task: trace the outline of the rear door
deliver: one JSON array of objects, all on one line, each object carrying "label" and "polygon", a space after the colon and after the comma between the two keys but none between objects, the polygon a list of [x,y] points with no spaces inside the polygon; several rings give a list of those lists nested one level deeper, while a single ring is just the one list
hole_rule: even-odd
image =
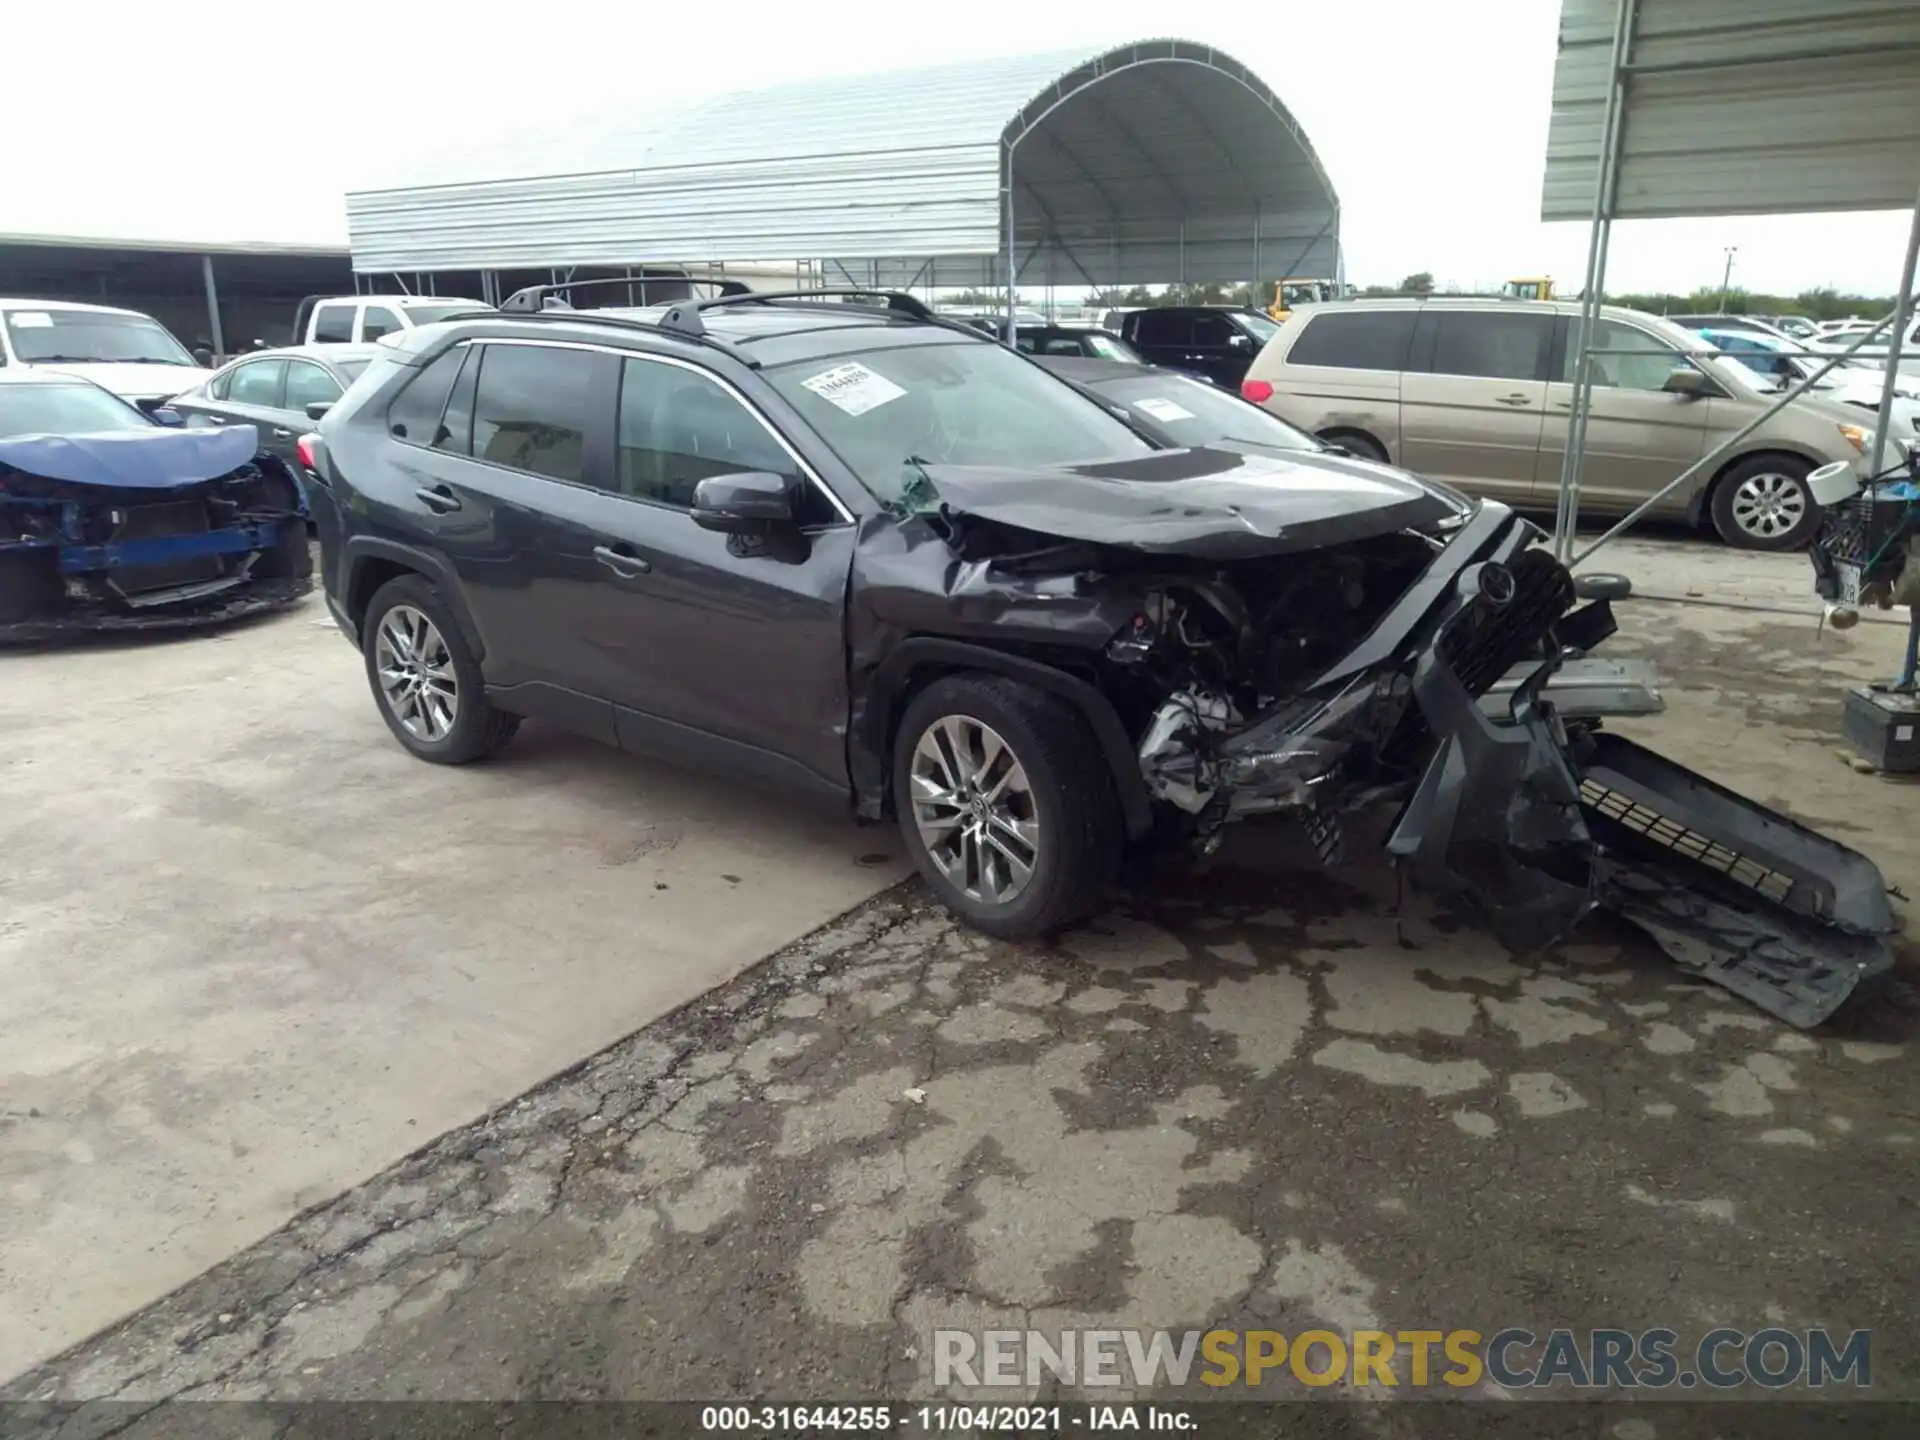
[{"label": "rear door", "polygon": [[407,327],[394,308],[386,305],[368,302],[362,306],[359,337],[364,342],[370,343],[386,335],[394,334]]},{"label": "rear door", "polygon": [[277,358],[264,358],[238,363],[213,382],[204,398],[189,398],[181,407],[190,428],[225,427],[239,422],[254,425],[262,448],[273,448],[272,433],[280,419],[286,360]]},{"label": "rear door", "polygon": [[350,343],[355,338],[359,305],[356,301],[344,300],[324,303],[317,306],[310,324],[310,337],[297,337],[312,343]]},{"label": "rear door", "polygon": [[1191,368],[1187,357],[1191,354],[1193,337],[1193,320],[1190,312],[1163,310],[1143,310],[1129,317],[1130,330],[1127,338],[1149,363],[1184,369]]},{"label": "rear door", "polygon": [[397,398],[388,418],[411,483],[403,492],[404,525],[450,562],[486,647],[489,684],[524,688],[523,701],[506,703],[612,742],[608,656],[620,643],[582,623],[594,610],[592,592],[603,572],[592,554],[598,538],[584,514],[610,463],[612,411],[618,360],[604,351],[549,342],[493,340],[469,345],[438,424],[402,409],[408,393]]},{"label": "rear door", "polygon": [[1547,381],[1555,319],[1552,312],[1494,308],[1450,309],[1428,305],[1421,313],[1414,329],[1412,355],[1401,385],[1401,464],[1407,469],[1444,479],[1465,491],[1518,506],[1531,503],[1546,406]]},{"label": "rear door", "polygon": [[[1593,337],[1593,380],[1580,479],[1581,506],[1612,514],[1624,514],[1665,486],[1706,453],[1712,402],[1663,391],[1670,372],[1688,364],[1678,349],[1664,338],[1626,322],[1602,317]],[[1577,354],[1572,339],[1575,327],[1567,324],[1553,383],[1547,385],[1548,414],[1542,437],[1535,483],[1536,494],[1547,504],[1557,495],[1569,428]],[[1694,485],[1668,498],[1660,508],[1667,513],[1685,513]]]},{"label": "rear door", "polygon": [[306,414],[306,406],[315,403],[331,405],[343,394],[342,386],[326,368],[312,361],[288,358],[281,407],[271,429],[262,435],[263,444],[290,464],[297,466],[296,442],[299,436],[312,429],[315,422]]}]

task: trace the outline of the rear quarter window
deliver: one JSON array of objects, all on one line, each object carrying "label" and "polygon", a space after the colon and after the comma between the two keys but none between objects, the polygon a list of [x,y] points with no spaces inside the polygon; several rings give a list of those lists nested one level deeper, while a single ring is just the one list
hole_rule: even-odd
[{"label": "rear quarter window", "polygon": [[1380,371],[1400,371],[1406,368],[1415,318],[1414,310],[1324,313],[1310,317],[1286,354],[1288,365]]}]

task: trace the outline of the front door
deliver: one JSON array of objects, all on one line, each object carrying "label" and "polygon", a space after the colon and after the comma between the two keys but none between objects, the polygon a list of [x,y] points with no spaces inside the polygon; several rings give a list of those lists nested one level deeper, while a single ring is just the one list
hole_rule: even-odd
[{"label": "front door", "polygon": [[[1677,348],[1663,338],[1625,322],[1601,318],[1593,331],[1592,384],[1580,482],[1580,508],[1617,516],[1626,513],[1662,489],[1703,456],[1708,448],[1709,400],[1664,391],[1670,373],[1688,364]],[[1541,441],[1535,488],[1549,503],[1558,493],[1567,441],[1577,361],[1570,324],[1556,381],[1547,386],[1548,414]],[[1670,514],[1684,513],[1695,484],[1665,499],[1659,509]]]},{"label": "front door", "polygon": [[1254,348],[1251,341],[1227,315],[1220,313],[1201,313],[1194,316],[1192,326],[1192,343],[1185,367],[1205,376],[1219,385],[1237,392],[1253,357]]},{"label": "front door", "polygon": [[1406,469],[1448,481],[1464,491],[1519,507],[1536,502],[1534,478],[1546,411],[1547,374],[1555,318],[1551,312],[1501,309],[1493,306],[1451,310],[1428,306],[1416,322],[1408,371],[1402,376],[1400,464]]},{"label": "front door", "polygon": [[[844,610],[855,532],[758,412],[718,377],[684,362],[629,356],[621,363],[614,493],[594,499],[600,587],[588,622],[607,648],[620,743],[635,750],[701,757],[767,778],[845,789],[848,708]],[[803,530],[801,544],[780,551],[700,529],[688,514],[698,482],[708,476],[746,471],[773,472],[790,477]]]}]

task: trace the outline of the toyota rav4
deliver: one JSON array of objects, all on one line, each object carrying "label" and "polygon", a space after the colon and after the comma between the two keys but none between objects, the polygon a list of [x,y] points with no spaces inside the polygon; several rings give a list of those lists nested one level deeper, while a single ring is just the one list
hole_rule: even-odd
[{"label": "toyota rav4", "polygon": [[1596,906],[1626,914],[1683,964],[1798,1025],[1816,1023],[1890,958],[1888,892],[1871,861],[1599,727],[1606,703],[1576,702],[1565,666],[1613,632],[1607,601],[1579,604],[1570,576],[1517,515],[1338,451],[1227,438],[1179,448],[1019,354],[900,295],[730,295],[638,311],[574,310],[543,289],[520,293],[497,313],[412,330],[384,352],[303,442],[333,616],[361,650],[375,703],[398,742],[422,760],[462,764],[494,753],[532,716],[630,750],[820,793],[868,821],[897,814],[905,843],[937,897],[982,931],[1017,938],[1055,931],[1093,908],[1131,852],[1212,846],[1226,824],[1252,815],[1296,816],[1328,864],[1342,859],[1353,816],[1390,806],[1389,852],[1408,874],[1524,952],[1556,942]]}]

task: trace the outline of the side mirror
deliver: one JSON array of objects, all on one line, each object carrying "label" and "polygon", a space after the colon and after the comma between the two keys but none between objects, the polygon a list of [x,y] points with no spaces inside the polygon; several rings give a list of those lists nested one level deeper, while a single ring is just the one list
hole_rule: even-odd
[{"label": "side mirror", "polygon": [[161,426],[171,428],[178,428],[184,426],[185,418],[180,412],[167,406],[161,406],[151,412],[152,418]]},{"label": "side mirror", "polygon": [[704,529],[730,535],[763,536],[795,524],[789,479],[769,472],[743,472],[710,477],[697,484],[690,514],[695,524]]},{"label": "side mirror", "polygon": [[1680,366],[1671,370],[1662,388],[1667,393],[1676,394],[1689,399],[1696,399],[1713,393],[1708,377],[1701,371],[1689,366]]},{"label": "side mirror", "polygon": [[305,413],[310,420],[317,421],[323,418],[326,413],[332,408],[332,402],[311,402],[305,406]]}]

